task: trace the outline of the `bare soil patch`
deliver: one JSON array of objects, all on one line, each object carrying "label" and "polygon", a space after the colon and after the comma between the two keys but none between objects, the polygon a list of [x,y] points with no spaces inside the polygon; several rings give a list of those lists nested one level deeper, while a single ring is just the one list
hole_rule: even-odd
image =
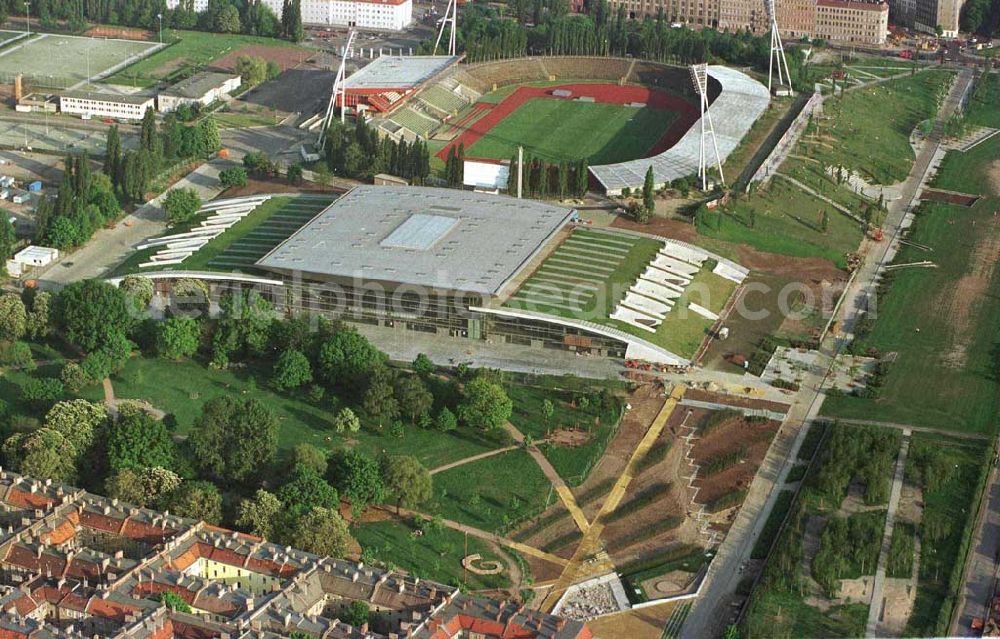
[{"label": "bare soil patch", "polygon": [[[696,498],[698,503],[709,504],[726,495],[747,489],[765,456],[771,441],[780,426],[780,422],[773,420],[761,423],[751,423],[740,417],[734,417],[716,426],[696,440],[692,448],[691,455],[702,469],[693,485],[699,489]],[[705,465],[730,455],[735,455],[745,449],[739,461],[721,471],[706,475]]]},{"label": "bare soil patch", "polygon": [[121,27],[100,26],[96,26],[86,31],[84,35],[96,38],[107,38],[137,40],[146,41],[152,39],[152,33],[148,31],[140,29],[133,29]]},{"label": "bare soil patch", "polygon": [[767,400],[738,396],[698,389],[688,389],[685,393],[685,399],[717,403],[738,408],[760,409],[783,413],[788,411],[789,405],[783,403]]},{"label": "bare soil patch", "polygon": [[212,63],[212,67],[220,70],[229,71],[235,70],[237,59],[242,56],[259,57],[278,63],[283,71],[296,67],[310,59],[312,53],[300,49],[289,47],[281,47],[262,45],[249,45],[241,48]]},{"label": "bare soil patch", "polygon": [[976,307],[988,292],[997,264],[1000,260],[1000,218],[995,216],[982,220],[976,229],[976,221],[955,221],[968,225],[968,236],[976,238],[970,261],[970,271],[959,279],[953,287],[942,289],[939,293],[937,307],[945,310],[952,330],[950,347],[942,356],[942,361],[946,366],[956,369],[962,369],[965,365],[967,351],[974,337],[975,321],[973,315]]},{"label": "bare soil patch", "polygon": [[577,429],[559,429],[552,432],[547,438],[549,442],[557,446],[572,447],[579,447],[589,442],[591,438],[591,434],[585,431]]},{"label": "bare soil patch", "polygon": [[934,189],[925,189],[922,193],[920,199],[924,201],[931,201],[940,202],[962,206],[969,207],[973,206],[980,198],[980,196],[940,190]]},{"label": "bare soil patch", "polygon": [[332,186],[324,186],[307,182],[300,185],[293,185],[283,178],[279,178],[271,180],[265,180],[249,179],[246,186],[240,187],[230,187],[219,197],[237,197],[273,193],[328,193],[332,194],[345,192],[343,189],[338,189]]}]

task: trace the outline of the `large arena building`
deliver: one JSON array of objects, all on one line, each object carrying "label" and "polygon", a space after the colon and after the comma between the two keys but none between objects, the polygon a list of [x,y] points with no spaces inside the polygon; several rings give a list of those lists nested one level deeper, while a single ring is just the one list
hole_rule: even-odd
[{"label": "large arena building", "polygon": [[[393,341],[419,342],[422,336],[462,340],[520,352],[558,350],[616,360],[632,359],[686,367],[715,328],[747,270],[726,259],[683,242],[616,229],[592,227],[581,221],[576,210],[537,201],[452,189],[399,186],[358,186],[328,205],[313,201],[298,222],[290,220],[290,209],[273,213],[276,225],[251,231],[231,246],[222,234],[204,239],[218,217],[229,229],[235,216],[247,216],[273,196],[257,196],[212,203],[201,229],[148,242],[155,253],[139,266],[141,272],[161,281],[160,291],[166,293],[177,279],[198,278],[210,283],[213,298],[234,287],[258,286],[280,312],[324,316],[387,330]],[[228,247],[207,264],[209,271],[191,271],[191,257],[213,240]]]}]

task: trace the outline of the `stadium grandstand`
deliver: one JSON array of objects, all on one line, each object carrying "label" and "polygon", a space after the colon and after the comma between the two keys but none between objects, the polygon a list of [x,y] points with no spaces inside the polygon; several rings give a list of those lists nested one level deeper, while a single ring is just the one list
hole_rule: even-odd
[{"label": "stadium grandstand", "polygon": [[[497,98],[483,98],[506,87],[525,86],[555,86],[559,83],[592,83],[604,100],[620,86],[622,95],[628,94],[627,87],[650,88],[650,99],[659,91],[674,97],[674,104],[656,108],[667,108],[680,115],[674,122],[633,156],[606,157],[602,165],[598,157],[590,168],[593,185],[610,195],[620,195],[625,188],[634,189],[642,186],[647,169],[652,165],[656,186],[661,187],[676,179],[695,175],[698,170],[701,141],[697,101],[687,68],[649,61],[621,58],[573,56],[569,57],[540,57],[457,65],[442,65],[430,78],[414,84],[413,99],[390,109],[378,109],[373,124],[395,139],[432,139],[456,145],[463,140],[468,159],[499,160],[497,156],[478,158],[469,151],[473,144],[506,116],[508,109],[485,116],[498,105]],[[767,108],[770,100],[766,87],[742,72],[722,66],[709,66],[709,108],[722,161],[732,152]],[[394,63],[383,63],[385,69],[369,72],[369,78],[389,75]],[[349,84],[370,85],[372,80],[355,80],[360,73],[349,78]],[[586,100],[577,93],[571,99]],[[603,82],[608,89],[596,88]],[[503,102],[508,94],[499,93]],[[534,140],[525,140],[527,147]]]},{"label": "stadium grandstand", "polygon": [[509,352],[511,363],[534,349],[560,350],[618,361],[636,359],[680,367],[688,365],[717,322],[748,270],[722,257],[676,240],[613,229],[596,229],[580,223],[576,210],[537,201],[451,189],[398,186],[357,186],[301,225],[243,273],[222,268],[203,274],[165,269],[149,274],[162,282],[161,290],[169,290],[171,279],[198,277],[209,284],[215,297],[234,287],[254,285],[284,313],[321,315],[381,329],[382,340],[418,342],[422,335],[484,343]]},{"label": "stadium grandstand", "polygon": [[419,91],[448,69],[461,61],[461,56],[381,56],[346,79],[344,86],[345,91],[343,99],[347,107],[357,108],[361,107],[380,113],[389,112],[401,106],[415,93]]}]

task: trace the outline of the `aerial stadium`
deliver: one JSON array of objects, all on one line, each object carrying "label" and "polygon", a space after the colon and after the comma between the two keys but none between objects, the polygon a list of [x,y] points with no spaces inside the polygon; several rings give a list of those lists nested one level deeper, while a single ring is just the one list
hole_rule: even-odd
[{"label": "aerial stadium", "polygon": [[[451,150],[461,145],[468,160],[507,161],[523,146],[525,155],[549,162],[573,161],[588,158],[593,187],[613,196],[641,186],[648,166],[653,166],[655,184],[660,187],[676,179],[694,175],[699,171],[702,135],[698,93],[688,68],[626,58],[584,57],[540,57],[462,65],[455,56],[430,56],[421,58],[383,57],[346,79],[344,93],[337,103],[368,114],[382,133],[397,139],[427,139],[443,161]],[[720,163],[724,162],[767,108],[770,94],[764,85],[740,71],[717,65],[707,67],[707,103]]]}]

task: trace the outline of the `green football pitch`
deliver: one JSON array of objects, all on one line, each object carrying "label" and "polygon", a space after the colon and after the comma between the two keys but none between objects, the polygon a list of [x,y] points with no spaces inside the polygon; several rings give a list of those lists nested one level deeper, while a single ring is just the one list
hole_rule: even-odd
[{"label": "green football pitch", "polygon": [[468,157],[508,159],[514,155],[519,144],[524,146],[526,155],[550,162],[569,161],[587,157],[590,164],[604,164],[629,160],[642,157],[653,147],[678,115],[669,111],[604,103],[592,103],[546,98],[531,98],[465,150]]}]

